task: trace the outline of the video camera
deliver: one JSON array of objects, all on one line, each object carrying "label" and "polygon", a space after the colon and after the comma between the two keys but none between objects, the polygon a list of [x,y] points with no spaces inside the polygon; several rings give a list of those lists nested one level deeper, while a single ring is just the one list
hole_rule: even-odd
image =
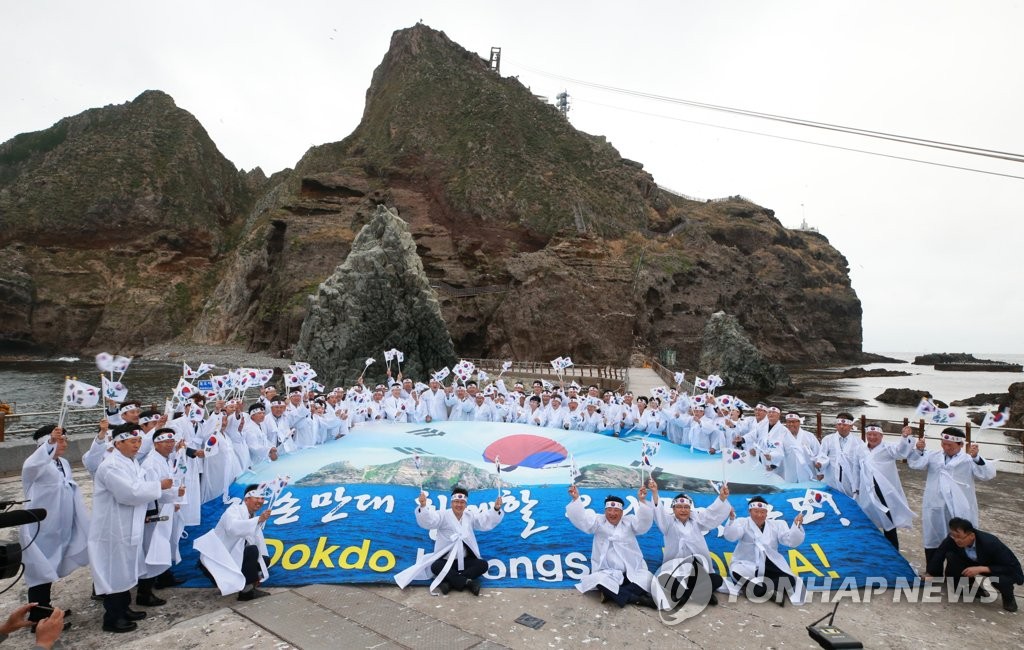
[{"label": "video camera", "polygon": [[[40,522],[47,517],[47,511],[43,509],[8,510],[11,506],[26,503],[23,501],[0,501],[0,529]],[[17,574],[22,562],[22,546],[19,542],[0,541],[0,579],[5,579],[13,577]]]}]

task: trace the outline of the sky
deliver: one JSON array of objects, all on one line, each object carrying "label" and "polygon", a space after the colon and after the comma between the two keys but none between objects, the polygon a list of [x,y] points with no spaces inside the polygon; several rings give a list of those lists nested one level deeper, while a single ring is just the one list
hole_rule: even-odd
[{"label": "sky", "polygon": [[94,107],[128,102],[147,89],[161,89],[200,120],[224,155],[238,167],[272,172],[294,165],[309,147],[343,139],[358,125],[372,73],[386,52],[393,32],[421,21],[486,59],[493,45],[502,49],[501,70],[545,97],[568,91],[571,122],[581,131],[606,136],[624,157],[641,162],[660,186],[700,199],[740,194],[773,211],[785,226],[797,228],[806,220],[847,257],[854,289],[863,303],[864,350],[1024,354],[1024,291],[1020,291],[1024,237],[1024,163],[752,118],[680,104],[682,100],[1024,155],[1024,81],[1018,69],[1024,58],[1024,0],[692,1],[541,1],[493,2],[193,1],[166,2],[10,0],[0,3],[0,142]]}]

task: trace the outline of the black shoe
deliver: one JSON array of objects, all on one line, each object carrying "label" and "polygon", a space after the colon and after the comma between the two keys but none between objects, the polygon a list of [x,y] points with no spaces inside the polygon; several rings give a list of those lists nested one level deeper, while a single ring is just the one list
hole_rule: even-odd
[{"label": "black shoe", "polygon": [[166,600],[158,597],[151,593],[147,594],[139,594],[136,598],[136,604],[140,606],[148,607],[165,605],[167,602]]},{"label": "black shoe", "polygon": [[475,596],[479,596],[480,590],[480,583],[474,579],[470,579],[467,582],[466,588]]},{"label": "black shoe", "polygon": [[160,589],[179,586],[187,582],[187,580],[183,578],[178,578],[172,575],[170,578],[166,579],[157,578],[154,586],[156,589]]},{"label": "black shoe", "polygon": [[658,609],[658,606],[650,595],[645,593],[637,598],[636,603],[641,606],[653,609]]},{"label": "black shoe", "polygon": [[1018,611],[1018,606],[1014,595],[1010,595],[1004,597],[1002,601],[1002,606],[1005,611],[1012,613]]},{"label": "black shoe", "polygon": [[104,623],[102,627],[103,631],[115,633],[123,633],[135,631],[139,625],[133,621],[122,619],[118,619],[116,623],[112,624]]},{"label": "black shoe", "polygon": [[147,612],[143,611],[139,611],[128,609],[123,613],[123,618],[129,622],[141,620],[147,618]]},{"label": "black shoe", "polygon": [[713,606],[717,606],[719,603],[716,594],[712,593],[709,600],[709,605]]},{"label": "black shoe", "polygon": [[269,593],[255,588],[248,591],[243,591],[239,593],[237,599],[240,601],[249,601],[270,595]]},{"label": "black shoe", "polygon": [[451,587],[447,582],[441,582],[438,587],[438,591],[443,595],[447,595],[450,591]]}]

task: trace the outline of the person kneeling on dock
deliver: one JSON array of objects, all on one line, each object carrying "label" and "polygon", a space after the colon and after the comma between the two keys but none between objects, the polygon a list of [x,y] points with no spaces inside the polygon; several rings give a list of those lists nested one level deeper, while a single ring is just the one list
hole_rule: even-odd
[{"label": "person kneeling on dock", "polygon": [[[657,609],[658,607],[650,592],[654,577],[649,571],[636,538],[651,529],[654,518],[653,508],[646,502],[647,488],[641,487],[638,492],[638,502],[634,514],[623,517],[623,500],[615,496],[608,496],[605,500],[603,517],[585,508],[579,496],[578,488],[573,484],[568,490],[573,499],[566,508],[566,516],[577,529],[594,536],[591,553],[591,572],[575,586],[582,593],[596,588],[601,592],[602,600],[611,599],[620,607],[633,603]],[[665,601],[663,609],[670,608]]]},{"label": "person kneeling on dock", "polygon": [[732,518],[723,533],[726,540],[737,543],[730,565],[733,581],[729,586],[731,592],[737,594],[746,586],[748,597],[767,600],[774,597],[780,606],[785,605],[785,596],[782,592],[788,591],[794,605],[803,605],[804,586],[801,580],[795,576],[786,558],[777,550],[780,544],[793,548],[797,547],[804,541],[803,514],[797,515],[791,527],[780,519],[769,519],[769,505],[762,497],[756,496],[748,502],[748,517]]},{"label": "person kneeling on dock", "polygon": [[421,528],[437,531],[434,552],[423,557],[414,565],[394,576],[397,583],[402,589],[414,580],[434,577],[430,587],[431,594],[447,594],[452,589],[459,591],[467,589],[475,595],[479,595],[480,585],[478,578],[487,571],[488,564],[481,557],[474,531],[487,531],[496,527],[503,520],[502,501],[500,493],[492,506],[476,511],[467,509],[469,491],[461,487],[454,487],[450,497],[450,510],[436,510],[432,504],[428,504],[426,492],[421,491],[415,513],[416,521]]},{"label": "person kneeling on dock", "polygon": [[238,600],[245,601],[252,600],[269,594],[256,588],[269,576],[266,561],[268,554],[263,534],[263,526],[272,514],[269,507],[257,516],[256,513],[264,506],[264,493],[257,484],[246,486],[243,502],[230,505],[224,512],[215,528],[194,541],[194,547],[200,554],[200,569],[214,582],[224,596],[238,592]]}]

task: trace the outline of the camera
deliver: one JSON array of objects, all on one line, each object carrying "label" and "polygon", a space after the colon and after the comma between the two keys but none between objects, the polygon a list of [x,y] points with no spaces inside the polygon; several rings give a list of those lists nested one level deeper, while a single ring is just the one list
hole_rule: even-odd
[{"label": "camera", "polygon": [[[0,541],[0,579],[5,579],[13,577],[17,574],[22,562],[22,547],[18,542]],[[46,509],[26,509],[0,512],[0,529],[27,524],[40,522],[47,517]],[[16,502],[0,502],[0,507],[9,507]]]}]

